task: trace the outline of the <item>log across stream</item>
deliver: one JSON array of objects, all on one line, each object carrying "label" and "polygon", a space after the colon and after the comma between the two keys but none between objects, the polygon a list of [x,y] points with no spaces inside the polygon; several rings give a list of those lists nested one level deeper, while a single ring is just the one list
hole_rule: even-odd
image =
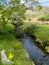
[{"label": "log across stream", "polygon": [[40,49],[36,46],[36,44],[32,38],[26,35],[25,34],[23,38],[21,38],[22,43],[24,47],[28,53],[30,58],[34,60],[36,65],[49,65],[49,56],[48,56]]}]

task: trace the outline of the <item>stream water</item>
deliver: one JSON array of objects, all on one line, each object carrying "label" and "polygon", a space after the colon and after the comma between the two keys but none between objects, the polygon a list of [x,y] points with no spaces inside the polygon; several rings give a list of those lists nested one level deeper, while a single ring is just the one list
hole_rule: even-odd
[{"label": "stream water", "polygon": [[28,53],[30,58],[35,61],[35,64],[38,65],[49,65],[49,56],[46,56],[46,55],[42,50],[37,47],[33,39],[30,37],[26,35],[25,34],[24,38],[21,38],[22,42],[22,43],[24,47]]}]

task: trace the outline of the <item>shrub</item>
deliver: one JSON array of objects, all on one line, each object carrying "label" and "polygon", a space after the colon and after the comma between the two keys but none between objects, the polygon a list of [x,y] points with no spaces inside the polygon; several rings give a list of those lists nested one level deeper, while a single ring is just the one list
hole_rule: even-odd
[{"label": "shrub", "polygon": [[44,21],[47,19],[45,17],[42,17],[37,20]]},{"label": "shrub", "polygon": [[31,21],[31,18],[27,19],[30,21]]},{"label": "shrub", "polygon": [[43,21],[49,21],[49,14],[42,14],[45,15],[39,18],[38,19],[38,20]]},{"label": "shrub", "polygon": [[40,11],[43,7],[39,5],[40,6],[37,6]]}]

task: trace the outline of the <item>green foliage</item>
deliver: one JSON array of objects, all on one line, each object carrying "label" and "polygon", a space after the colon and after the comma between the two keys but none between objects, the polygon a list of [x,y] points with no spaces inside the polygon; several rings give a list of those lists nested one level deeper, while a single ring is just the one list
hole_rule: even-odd
[{"label": "green foliage", "polygon": [[39,5],[38,7],[37,5],[37,7],[40,11],[43,7]]},{"label": "green foliage", "polygon": [[31,21],[31,18],[27,19],[30,21]]},{"label": "green foliage", "polygon": [[[27,64],[31,65],[35,65],[34,64],[27,56],[27,53],[25,49],[23,47],[20,41],[17,39],[15,37],[12,33],[9,32],[10,29],[10,31],[14,31],[14,26],[13,25],[8,23],[6,26],[6,34],[2,35],[0,35],[0,49],[4,49],[6,52],[7,57],[8,57],[10,53],[14,54],[14,57],[11,61],[15,62],[14,63],[14,65],[20,65],[18,64],[23,65],[29,65]],[[2,63],[1,58],[1,54],[0,57],[0,65],[5,65],[3,64]],[[13,33],[14,33],[15,32],[13,32]],[[10,63],[10,65],[11,65],[11,64]]]},{"label": "green foliage", "polygon": [[[22,24],[21,28],[24,32],[31,35],[36,37],[36,39],[34,39],[43,45],[43,47],[44,47],[48,45],[49,45],[49,25],[44,24],[46,25],[34,24],[29,25],[31,24],[29,23],[27,23],[23,25]],[[46,49],[46,51],[47,51],[47,50]]]},{"label": "green foliage", "polygon": [[[21,20],[22,22],[24,18],[25,20],[25,15],[26,7],[24,2],[24,4],[20,4],[20,0],[11,0],[8,2],[5,0],[1,0],[0,3],[0,21],[2,24],[3,28],[3,32],[5,32],[6,25],[10,19],[10,22],[13,22],[18,21],[19,22],[21,18]],[[36,1],[37,0],[33,1],[35,0],[29,0],[31,2],[34,4],[37,3],[38,0]],[[29,1],[27,0],[25,0],[27,4],[27,2]],[[14,13],[14,17],[13,15]],[[19,17],[20,19],[18,19]]]},{"label": "green foliage", "polygon": [[44,16],[39,18],[38,20],[43,21],[49,21],[49,14],[45,14]]},{"label": "green foliage", "polygon": [[[17,1],[12,1],[12,0],[10,1],[8,6],[6,6],[7,2],[6,0],[1,2],[3,2],[3,4],[2,3],[0,4],[0,21],[2,25],[2,28],[3,28],[3,32],[5,32],[6,25],[10,19],[10,23],[12,21],[14,22],[15,21],[21,22],[24,17],[25,7],[24,5],[21,5],[19,4],[20,1],[18,0]],[[12,6],[10,6],[11,4]],[[14,14],[14,17],[13,14]],[[16,14],[16,17],[15,17]],[[18,4],[19,4],[19,5]],[[17,5],[17,6],[16,5]],[[14,14],[15,13],[15,14]],[[13,16],[13,17],[12,16]],[[14,18],[14,19],[13,19]],[[18,19],[19,18],[19,19]]]},{"label": "green foliage", "polygon": [[46,21],[45,17],[42,17],[37,20]]}]

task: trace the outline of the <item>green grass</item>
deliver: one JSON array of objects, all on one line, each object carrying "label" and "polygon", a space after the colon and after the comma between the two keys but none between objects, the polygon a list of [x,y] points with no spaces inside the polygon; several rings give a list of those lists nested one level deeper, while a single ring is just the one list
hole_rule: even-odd
[{"label": "green grass", "polygon": [[[49,42],[49,25],[36,25],[34,29],[34,35],[38,38],[44,43],[45,42]],[[33,33],[32,32],[32,34],[33,34]]]},{"label": "green grass", "polygon": [[[12,65],[34,65],[33,61],[27,56],[27,52],[26,51],[22,45],[22,44],[19,40],[14,37],[14,35],[8,32],[9,30],[14,31],[14,27],[13,26],[8,24],[6,28],[6,30],[5,34],[1,35],[0,36],[0,49],[4,49],[6,52],[7,57],[8,57],[10,53],[14,54],[14,58],[10,61],[12,61],[15,63]],[[1,54],[0,56],[0,65],[3,65],[5,64],[2,64],[1,59]],[[11,64],[10,63],[10,65],[11,65]]]},{"label": "green grass", "polygon": [[[28,23],[27,25],[27,23],[21,26],[22,30],[24,30],[26,32],[30,31],[30,32],[31,34],[36,36],[38,38],[43,42],[49,42],[49,25],[43,24],[45,25],[37,24],[32,24]],[[30,30],[30,29],[31,29],[32,30]]]},{"label": "green grass", "polygon": [[36,38],[36,41],[41,42],[39,43],[43,43],[41,44],[47,47],[46,50],[46,51],[49,50],[49,46],[48,47],[45,45],[49,45],[49,29],[49,25],[43,24],[45,25],[41,24],[43,25],[39,24],[32,24],[28,23],[27,25],[27,23],[21,26],[22,30],[24,30],[24,32],[29,34],[33,36],[33,34]]}]

